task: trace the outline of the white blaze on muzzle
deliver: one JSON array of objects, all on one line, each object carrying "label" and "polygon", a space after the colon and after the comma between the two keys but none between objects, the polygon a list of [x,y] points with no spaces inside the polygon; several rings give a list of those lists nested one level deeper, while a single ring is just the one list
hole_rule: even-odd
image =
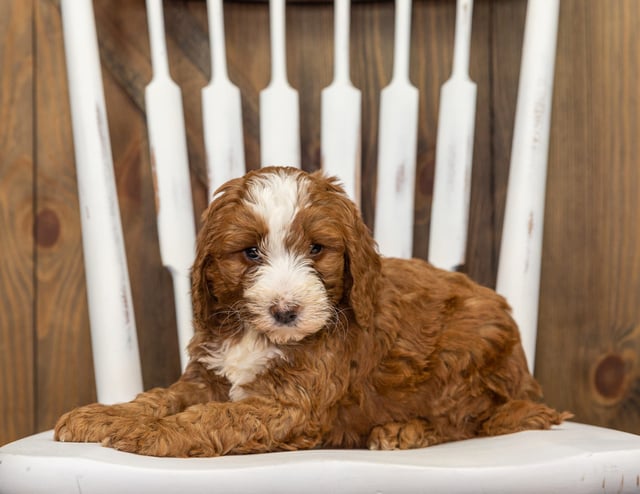
[{"label": "white blaze on muzzle", "polygon": [[321,329],[330,318],[331,306],[325,288],[305,253],[292,252],[287,248],[286,241],[292,224],[298,212],[308,205],[308,180],[287,174],[273,173],[256,178],[249,186],[247,204],[267,226],[268,232],[258,246],[262,259],[244,293],[251,324],[256,331],[266,334],[273,343],[297,341]]},{"label": "white blaze on muzzle", "polygon": [[255,329],[268,335],[274,342],[297,341],[309,334],[316,332],[324,326],[328,320],[330,312],[330,305],[324,285],[306,259],[285,253],[265,262],[256,272],[253,281],[244,293],[247,308],[253,317],[252,322]]}]

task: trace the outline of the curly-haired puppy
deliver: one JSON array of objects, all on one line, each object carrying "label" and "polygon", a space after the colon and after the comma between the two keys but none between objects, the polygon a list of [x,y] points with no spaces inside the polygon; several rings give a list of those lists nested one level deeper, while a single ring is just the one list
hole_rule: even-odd
[{"label": "curly-haired puppy", "polygon": [[387,449],[424,447],[448,441],[550,427],[568,417],[537,401],[542,391],[528,371],[517,328],[504,299],[461,274],[441,271],[420,260],[382,258],[357,210],[335,179],[290,168],[272,167],[250,173],[221,187],[205,214],[192,273],[195,335],[190,345],[191,360],[182,378],[170,388],[147,391],[129,403],[107,406],[96,404],[76,409],[60,418],[54,436],[61,441],[96,441],[120,450],[156,456],[209,456],[325,447]]}]

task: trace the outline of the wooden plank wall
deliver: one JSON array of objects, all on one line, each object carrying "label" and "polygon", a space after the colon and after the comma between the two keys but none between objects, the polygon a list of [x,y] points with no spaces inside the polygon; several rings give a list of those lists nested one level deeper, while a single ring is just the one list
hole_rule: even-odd
[{"label": "wooden plank wall", "polygon": [[32,230],[34,218],[34,171],[33,138],[34,110],[33,91],[34,81],[33,56],[34,52],[32,27],[33,11],[32,2],[16,2],[0,4],[0,245],[0,443],[33,432],[35,426],[34,359],[34,331],[35,315],[33,309],[35,292],[34,273],[34,252]]},{"label": "wooden plank wall", "polygon": [[[640,4],[635,0],[562,0],[546,218],[539,339],[536,371],[551,405],[576,412],[577,420],[640,432],[640,201],[639,136]],[[0,350],[0,444],[53,425],[58,415],[69,408],[95,400],[68,99],[58,0],[5,0],[0,6]],[[144,0],[95,0],[111,136],[146,387],[168,385],[179,373],[170,277],[160,266],[142,93],[151,75]],[[494,285],[508,169],[526,0],[478,0],[474,12],[471,76],[479,84],[468,264],[468,273],[484,285]],[[417,189],[415,254],[426,257],[439,89],[450,73],[455,12],[454,1],[415,0],[411,78],[421,91]],[[332,79],[332,9],[328,3],[290,4],[287,12],[289,80],[301,93],[302,166],[309,171],[319,167],[320,92]],[[195,209],[199,215],[206,205],[205,155],[202,136],[200,89],[206,84],[210,71],[205,2],[166,0],[165,7],[172,75],[183,88]],[[357,2],[352,11],[352,79],[363,92],[363,214],[372,225],[379,90],[389,81],[392,63],[393,9],[392,2]],[[265,3],[225,2],[230,76],[243,92],[246,155],[251,169],[259,165],[258,93],[269,81],[268,9]]]}]

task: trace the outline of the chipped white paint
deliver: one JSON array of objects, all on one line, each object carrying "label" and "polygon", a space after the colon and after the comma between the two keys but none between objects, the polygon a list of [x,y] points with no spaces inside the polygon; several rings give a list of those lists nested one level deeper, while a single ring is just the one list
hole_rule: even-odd
[{"label": "chipped white paint", "polygon": [[528,0],[514,133],[506,204],[496,290],[507,298],[513,309],[514,318],[519,325],[523,344],[529,367],[533,373],[535,357],[544,212],[547,164],[559,7],[559,0]]},{"label": "chipped white paint", "polygon": [[411,19],[411,0],[396,0],[394,54],[394,64],[392,81],[382,90],[380,108],[376,208],[374,230],[375,238],[382,254],[386,256],[409,258],[412,254],[414,214],[414,209],[418,106],[419,96],[417,88],[412,85],[409,79],[410,35]]},{"label": "chipped white paint", "polygon": [[248,396],[242,386],[251,382],[269,367],[274,359],[283,358],[284,354],[279,348],[270,342],[262,335],[252,330],[247,330],[239,341],[225,340],[221,346],[208,348],[208,354],[200,358],[200,362],[215,373],[228,379],[231,384],[229,396],[232,401],[238,401]]},{"label": "chipped white paint", "polygon": [[155,180],[158,235],[162,262],[172,275],[181,365],[184,371],[188,362],[187,346],[193,335],[193,314],[190,289],[190,269],[195,257],[195,230],[183,108],[180,88],[171,80],[167,57],[162,6],[162,0],[146,0],[153,70],[153,78],[145,90],[146,114],[152,165]]},{"label": "chipped white paint", "polygon": [[218,492],[251,493],[269,491],[284,494],[321,494],[333,492],[359,492],[404,493],[423,492],[428,484],[429,491],[456,494],[487,492],[494,494],[522,494],[591,492],[638,494],[640,436],[609,429],[568,422],[550,431],[533,431],[454,442],[431,447],[400,451],[338,450],[319,449],[271,454],[252,454],[200,459],[160,458],[124,453],[95,444],[54,443],[51,431],[35,435],[0,448],[0,482],[3,494],[82,492],[86,494],[109,494],[113,492],[161,492],[165,494],[183,494],[187,492],[209,492],[214,485]]},{"label": "chipped white paint", "polygon": [[207,160],[208,184],[208,198],[210,202],[216,189],[229,180],[241,176],[245,173],[245,160],[241,100],[240,90],[229,79],[227,70],[223,8],[222,0],[207,0],[211,62],[211,81],[202,90],[203,129]]},{"label": "chipped white paint", "polygon": [[361,92],[352,85],[349,72],[349,46],[350,0],[334,0],[334,78],[330,86],[323,89],[321,96],[321,149],[323,170],[329,175],[339,176],[348,195],[358,206],[360,202],[361,150]]},{"label": "chipped white paint", "polygon": [[279,165],[300,168],[299,102],[298,92],[289,85],[286,72],[285,28],[285,0],[270,0],[271,72],[271,80],[268,86],[260,92],[260,132],[261,166]]},{"label": "chipped white paint", "polygon": [[473,0],[458,0],[457,4],[453,68],[452,75],[441,88],[433,197],[431,209],[431,217],[428,261],[443,269],[454,270],[465,264],[468,225],[476,102],[476,84],[470,80],[468,73],[473,4]]},{"label": "chipped white paint", "polygon": [[91,0],[61,0],[61,6],[77,173],[84,256],[94,366],[98,400],[103,403],[127,402],[143,389],[134,314],[128,273],[114,175],[93,9]]}]

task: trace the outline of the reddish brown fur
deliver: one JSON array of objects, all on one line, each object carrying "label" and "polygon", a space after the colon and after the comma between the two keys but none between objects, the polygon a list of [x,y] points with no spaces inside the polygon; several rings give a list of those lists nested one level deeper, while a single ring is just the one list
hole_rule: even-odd
[{"label": "reddish brown fur", "polygon": [[[196,334],[190,346],[191,362],[180,380],[167,389],[155,389],[142,394],[130,403],[108,406],[93,404],[63,415],[56,427],[56,439],[68,441],[98,441],[121,450],[159,456],[205,456],[325,447],[389,449],[422,447],[454,440],[507,433],[529,429],[546,429],[570,416],[538,403],[542,390],[528,371],[517,329],[504,298],[476,284],[464,275],[439,270],[420,260],[381,258],[376,252],[373,239],[354,206],[334,180],[313,173],[312,205],[301,212],[292,225],[291,249],[321,241],[327,248],[314,262],[338,315],[323,329],[297,343],[280,346],[286,356],[245,386],[250,397],[234,402],[228,400],[229,382],[207,369],[198,360],[206,354],[207,345],[228,338],[238,338],[238,320],[229,316],[229,308],[243,296],[243,281],[250,268],[239,252],[264,233],[265,226],[239,206],[246,190],[246,177],[223,185],[224,196],[213,202],[204,217],[193,274],[193,296]],[[251,173],[270,173],[273,168]]]}]

